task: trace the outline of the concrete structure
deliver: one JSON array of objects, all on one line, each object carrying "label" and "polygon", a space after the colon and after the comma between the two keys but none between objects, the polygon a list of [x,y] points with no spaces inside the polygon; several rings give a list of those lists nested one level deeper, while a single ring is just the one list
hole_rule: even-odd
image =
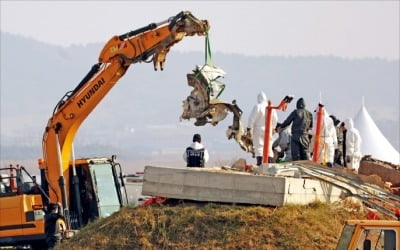
[{"label": "concrete structure", "polygon": [[145,166],[142,195],[160,196],[162,197],[202,201],[255,204],[265,205],[280,206],[287,204],[307,204],[317,200],[330,203],[343,198],[344,194],[342,190],[332,185],[322,181],[306,178],[281,177],[279,176],[275,177],[242,172],[202,168],[186,168],[182,169]]}]

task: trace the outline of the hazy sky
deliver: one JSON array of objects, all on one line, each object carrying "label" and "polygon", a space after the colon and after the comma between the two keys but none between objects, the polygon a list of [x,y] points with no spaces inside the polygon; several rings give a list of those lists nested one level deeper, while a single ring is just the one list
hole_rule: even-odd
[{"label": "hazy sky", "polygon": [[[391,59],[399,59],[399,1],[270,1],[124,1],[120,2],[112,1],[9,1],[1,0],[1,31],[19,34],[52,44],[67,46],[74,44],[84,44],[96,42],[105,42],[114,35],[118,35],[144,26],[150,23],[162,21],[182,10],[189,10],[200,19],[207,19],[211,25],[211,44],[213,52],[238,53],[248,55],[331,55],[354,58],[367,57],[377,57]],[[204,39],[189,39],[176,45],[174,49],[182,51],[192,50],[203,51]]]}]

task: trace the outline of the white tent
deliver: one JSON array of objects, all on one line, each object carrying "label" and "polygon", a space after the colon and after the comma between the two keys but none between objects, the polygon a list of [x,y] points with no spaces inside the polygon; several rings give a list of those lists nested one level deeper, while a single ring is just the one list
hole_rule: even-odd
[{"label": "white tent", "polygon": [[367,111],[363,103],[360,110],[354,118],[354,127],[359,130],[361,137],[362,141],[361,150],[362,155],[371,155],[371,157],[382,161],[386,161],[395,164],[400,164],[400,157],[399,153],[390,143],[382,133],[377,126]]}]

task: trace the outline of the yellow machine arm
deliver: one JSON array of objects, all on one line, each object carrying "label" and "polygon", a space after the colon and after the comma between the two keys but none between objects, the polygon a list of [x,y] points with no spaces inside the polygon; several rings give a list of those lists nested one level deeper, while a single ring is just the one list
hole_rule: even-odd
[{"label": "yellow machine arm", "polygon": [[131,64],[144,61],[153,61],[155,70],[159,67],[163,69],[166,56],[171,46],[183,39],[184,36],[205,35],[209,27],[207,20],[199,20],[186,10],[160,23],[153,23],[147,26],[119,36],[112,37],[104,47],[100,54],[98,63],[94,65],[90,71],[76,88],[72,91],[67,93],[60,101],[55,108],[52,116],[49,120],[44,133],[42,142],[43,152],[43,159],[39,161],[39,168],[45,170],[50,194],[50,202],[56,202],[62,201],[64,208],[67,204],[67,190],[64,186],[69,183],[69,173],[68,169],[71,156],[73,140],[81,124],[110,90],[125,73]]}]

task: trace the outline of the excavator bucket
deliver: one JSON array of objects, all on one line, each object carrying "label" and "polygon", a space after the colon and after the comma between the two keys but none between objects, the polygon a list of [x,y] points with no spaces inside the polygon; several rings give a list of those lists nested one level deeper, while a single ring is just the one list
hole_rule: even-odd
[{"label": "excavator bucket", "polygon": [[226,132],[228,139],[234,138],[235,140],[244,151],[254,154],[254,151],[251,136],[246,131],[241,120],[242,111],[233,99],[232,103],[227,103],[219,99],[218,99],[226,85],[219,81],[226,73],[218,67],[207,65],[197,66],[192,73],[187,74],[188,85],[194,88],[183,102],[183,112],[181,116],[181,120],[184,119],[189,120],[194,117],[196,120],[194,124],[197,126],[203,126],[210,122],[214,126],[227,117],[229,112],[233,113],[233,122],[231,126],[229,126]]}]

